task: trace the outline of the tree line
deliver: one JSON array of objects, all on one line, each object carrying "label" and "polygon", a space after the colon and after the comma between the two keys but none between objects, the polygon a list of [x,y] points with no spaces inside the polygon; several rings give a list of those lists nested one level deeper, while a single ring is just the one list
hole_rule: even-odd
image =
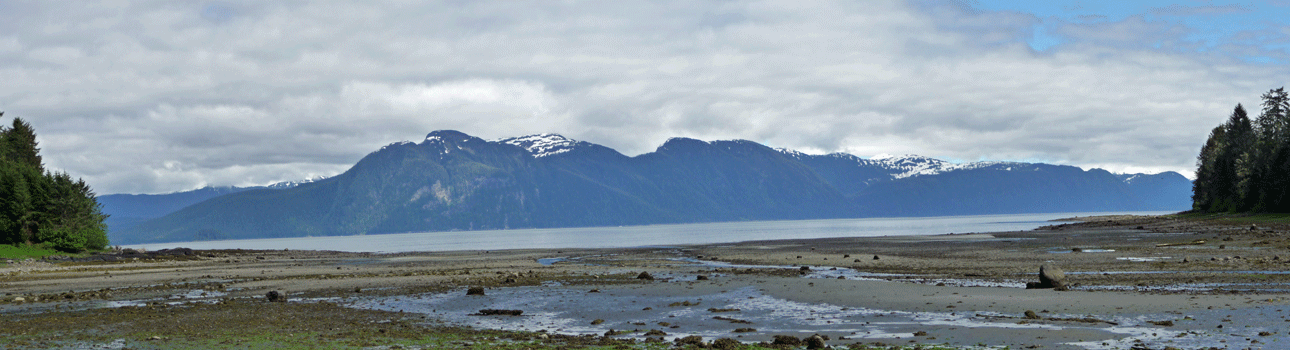
[{"label": "tree line", "polygon": [[82,179],[73,180],[66,172],[53,172],[45,170],[40,156],[35,132],[31,125],[20,118],[14,118],[10,127],[0,126],[0,244],[44,244],[52,248],[68,252],[104,249],[108,244],[105,221],[106,215],[102,214],[94,192]]},{"label": "tree line", "polygon": [[1256,119],[1251,120],[1243,106],[1238,104],[1227,120],[1212,130],[1198,157],[1196,179],[1193,184],[1193,210],[1201,212],[1255,212],[1290,213],[1290,98],[1283,86],[1269,91],[1262,96],[1261,110]]}]

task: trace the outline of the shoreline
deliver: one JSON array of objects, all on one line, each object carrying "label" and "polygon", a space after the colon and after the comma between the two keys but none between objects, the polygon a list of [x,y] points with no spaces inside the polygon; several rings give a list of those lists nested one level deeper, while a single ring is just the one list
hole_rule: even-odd
[{"label": "shoreline", "polygon": [[[1289,307],[1290,263],[1286,227],[1275,225],[1260,230],[1163,217],[1105,216],[1074,223],[1061,221],[1032,231],[904,236],[776,240],[668,247],[590,249],[542,249],[379,254],[314,251],[196,251],[194,256],[112,263],[25,263],[0,268],[0,313],[32,321],[67,314],[94,315],[115,313],[105,306],[129,305],[130,313],[158,313],[178,308],[213,309],[260,306],[267,291],[280,291],[306,310],[321,308],[317,303],[331,303],[360,314],[388,311],[428,317],[412,324],[466,327],[470,324],[451,324],[459,315],[352,307],[373,300],[434,307],[438,299],[455,298],[469,286],[483,286],[491,294],[502,295],[521,290],[555,299],[531,299],[527,305],[555,305],[569,293],[599,290],[605,295],[634,295],[632,299],[606,299],[605,303],[657,303],[655,313],[619,310],[585,311],[571,306],[531,307],[525,312],[552,315],[587,313],[615,327],[660,328],[658,318],[703,315],[710,305],[679,309],[661,301],[704,297],[709,304],[725,299],[729,305],[745,305],[742,299],[764,301],[723,317],[755,319],[762,328],[812,330],[810,316],[771,317],[776,308],[809,307],[835,313],[837,324],[821,324],[813,328],[831,336],[830,345],[882,342],[893,344],[1005,345],[1020,348],[1038,344],[1044,348],[1112,348],[1082,341],[1141,341],[1178,347],[1230,340],[1214,327],[1225,325],[1241,336],[1273,346],[1287,340],[1259,335],[1260,321],[1285,322],[1272,311]],[[680,328],[659,329],[672,335],[703,334],[708,341],[727,336],[748,343],[771,340],[772,330],[733,334],[733,325],[697,317]],[[1040,264],[1064,268],[1072,291],[1016,288],[1035,279]],[[897,326],[869,327],[882,317],[908,318]],[[642,270],[659,277],[654,281],[635,278]],[[869,338],[841,330],[869,329]],[[1125,332],[1168,333],[1176,339]],[[615,337],[643,340],[642,332]],[[942,318],[956,321],[916,321],[919,317]],[[172,338],[196,333],[171,330]],[[1034,311],[1039,319],[1025,319],[1025,311]],[[73,332],[79,325],[72,321],[63,332]],[[0,331],[7,340],[22,334]],[[804,265],[811,273],[804,278],[799,270]],[[1082,322],[1080,318],[1117,323]],[[855,310],[871,310],[875,314],[857,314]],[[515,305],[500,298],[497,305]],[[1150,324],[1168,320],[1172,326]],[[602,330],[583,324],[579,329]],[[574,322],[561,315],[558,322]],[[504,329],[531,332],[538,329]]]}]

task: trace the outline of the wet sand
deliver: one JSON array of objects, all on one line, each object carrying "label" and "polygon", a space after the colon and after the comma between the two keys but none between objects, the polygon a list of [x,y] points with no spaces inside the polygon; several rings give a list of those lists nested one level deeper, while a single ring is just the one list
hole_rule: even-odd
[{"label": "wet sand", "polygon": [[[67,263],[17,262],[0,269],[0,312],[37,318],[55,311],[82,310],[125,305],[184,305],[262,300],[267,291],[281,291],[300,304],[325,301],[356,310],[403,311],[423,324],[598,335],[610,329],[636,331],[614,336],[645,339],[645,330],[658,329],[668,341],[677,336],[731,337],[746,342],[766,341],[778,334],[830,336],[829,344],[934,344],[1056,348],[1205,347],[1290,348],[1284,335],[1290,260],[1285,227],[1238,227],[1153,217],[1097,217],[1026,232],[748,242],[716,245],[615,249],[479,251],[382,255],[315,251],[199,251],[193,256],[119,263]],[[1072,290],[1023,289],[1043,264],[1060,266],[1066,273]],[[529,316],[514,318],[466,316],[482,308],[522,308]],[[488,296],[468,299],[464,294],[467,286],[486,286]],[[654,280],[636,279],[642,270],[652,273]],[[684,300],[698,305],[668,306]],[[733,323],[713,316],[752,322]]]}]

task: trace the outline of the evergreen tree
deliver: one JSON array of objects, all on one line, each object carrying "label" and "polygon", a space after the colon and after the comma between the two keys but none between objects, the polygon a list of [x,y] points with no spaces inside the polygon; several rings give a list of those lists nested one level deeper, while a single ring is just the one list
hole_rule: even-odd
[{"label": "evergreen tree", "polygon": [[1219,155],[1225,151],[1224,147],[1226,143],[1226,129],[1220,125],[1212,130],[1197,159],[1197,165],[1196,178],[1193,182],[1193,209],[1199,211],[1215,211],[1222,199],[1219,188],[1223,186],[1219,168],[1218,170]]},{"label": "evergreen tree", "polygon": [[38,153],[37,143],[34,130],[31,126],[20,118],[15,118],[12,123],[11,127],[3,131],[3,136],[0,140],[5,144],[2,158],[22,164],[31,166],[38,170],[43,170],[42,158]]},{"label": "evergreen tree", "polygon": [[43,243],[60,250],[72,252],[90,249],[103,249],[107,244],[105,218],[90,187],[82,180],[74,180],[66,173],[50,173],[44,171],[33,127],[17,117],[10,128],[0,128],[0,244],[24,244]]},{"label": "evergreen tree", "polygon": [[1290,97],[1282,86],[1263,95],[1263,110],[1259,118],[1260,132],[1259,144],[1260,154],[1259,165],[1261,169],[1259,202],[1259,208],[1265,211],[1278,212],[1290,212],[1290,185]]}]

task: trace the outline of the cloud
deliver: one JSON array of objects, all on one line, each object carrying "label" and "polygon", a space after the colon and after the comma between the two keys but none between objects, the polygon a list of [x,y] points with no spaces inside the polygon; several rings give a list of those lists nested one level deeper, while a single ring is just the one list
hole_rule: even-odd
[{"label": "cloud", "polygon": [[1169,16],[1185,16],[1208,15],[1238,13],[1258,11],[1253,5],[1243,4],[1209,5],[1197,6],[1189,6],[1177,4],[1173,4],[1166,7],[1158,7],[1149,9],[1149,13],[1156,15]]},{"label": "cloud", "polygon": [[1041,20],[1025,13],[986,11],[950,2],[704,2],[504,3],[500,2],[390,3],[358,1],[317,3],[235,2],[86,3],[75,7],[43,2],[5,3],[0,20],[0,82],[0,110],[33,121],[49,165],[87,179],[100,193],[177,191],[207,185],[250,185],[336,174],[383,145],[402,140],[420,140],[429,130],[454,129],[489,139],[549,131],[608,146],[630,155],[651,151],[668,138],[748,139],[773,146],[821,152],[846,151],[860,155],[913,153],[950,159],[1045,161],[1118,170],[1189,171],[1209,128],[1218,124],[1238,101],[1250,105],[1266,89],[1286,84],[1290,74],[1276,66],[1231,59],[1230,53],[1274,56],[1285,52],[1254,47],[1285,36],[1273,28],[1209,51],[1191,50],[1182,38],[1193,28],[1141,18],[1051,25],[1063,43],[1037,53],[1026,43]]}]

